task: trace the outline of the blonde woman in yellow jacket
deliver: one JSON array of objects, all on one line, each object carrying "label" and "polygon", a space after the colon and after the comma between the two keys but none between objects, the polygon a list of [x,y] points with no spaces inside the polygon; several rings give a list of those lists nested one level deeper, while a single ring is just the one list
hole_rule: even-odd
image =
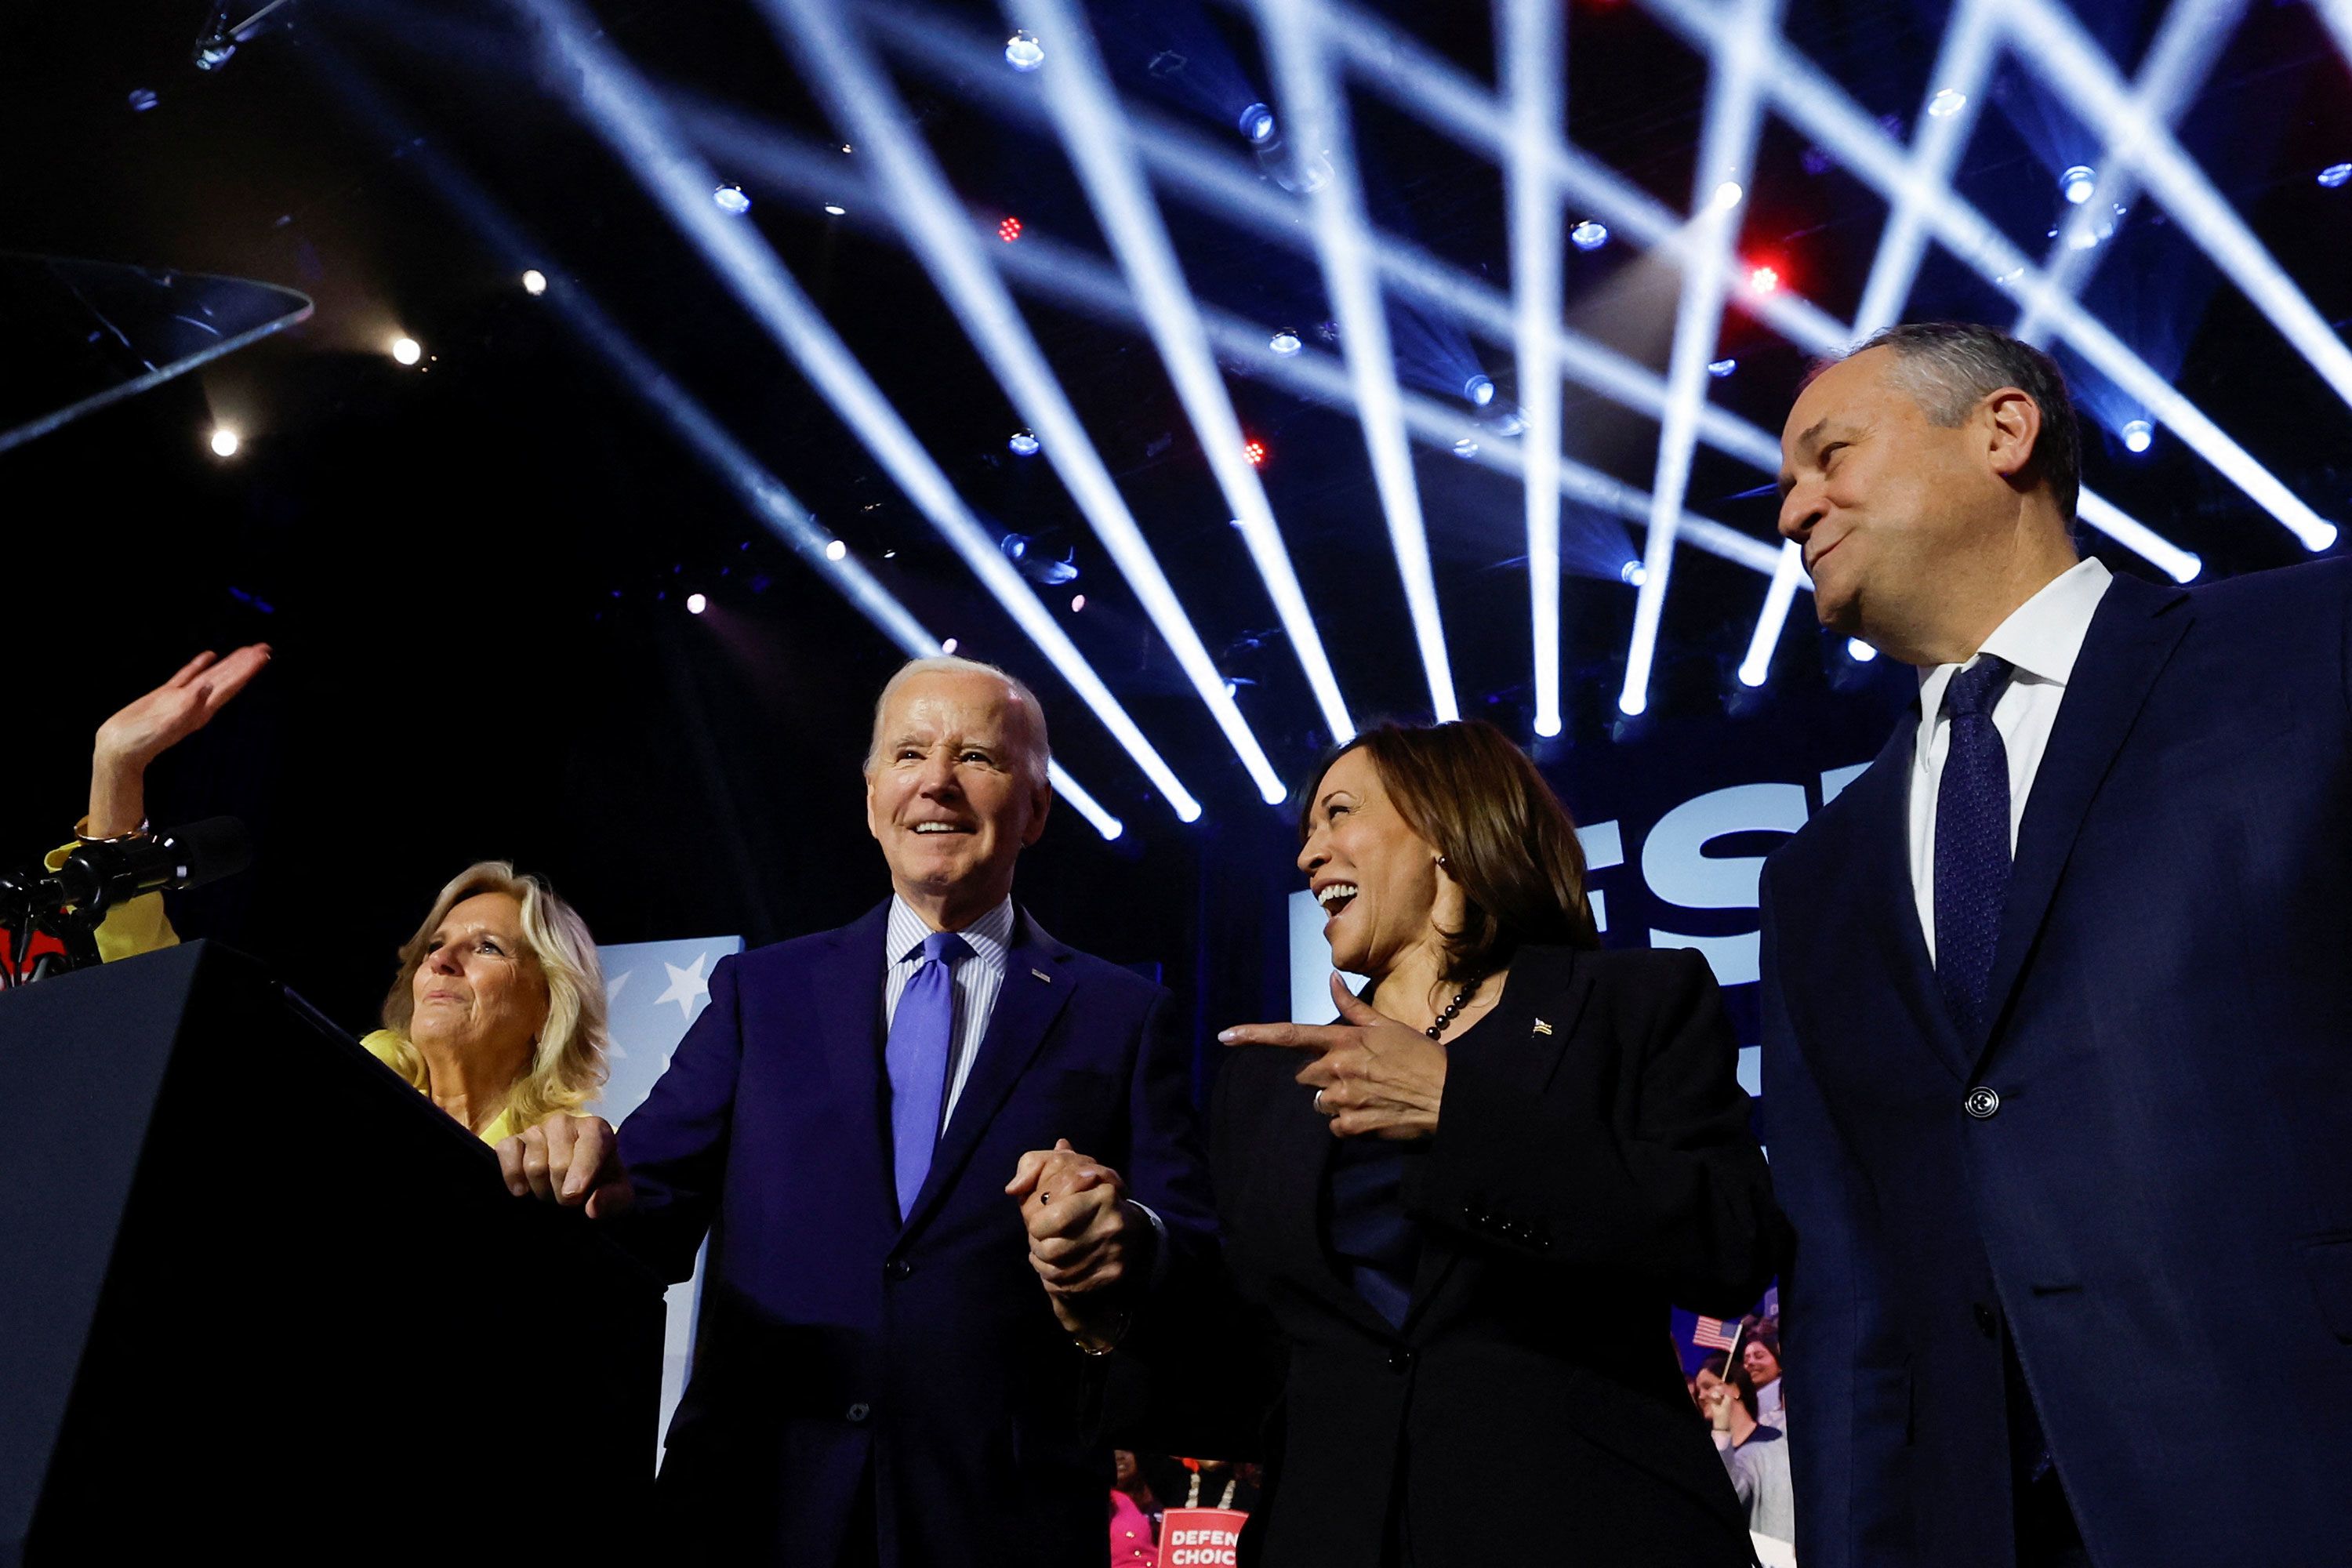
[{"label": "blonde woman in yellow jacket", "polygon": [[[471,865],[446,885],[417,931],[400,951],[400,970],[383,1007],[383,1025],[362,1041],[373,1054],[488,1143],[495,1144],[555,1112],[575,1113],[593,1098],[605,1077],[606,996],[594,942],[583,919],[539,879],[519,875],[503,860]],[[82,842],[144,834],[144,773],[154,758],[202,727],[269,662],[271,649],[256,644],[217,660],[207,652],[100,725],[94,746],[89,813],[76,828]],[[160,894],[149,894],[110,910],[96,932],[100,957],[110,962],[177,943]],[[49,857],[53,869],[74,847],[68,845]]]}]

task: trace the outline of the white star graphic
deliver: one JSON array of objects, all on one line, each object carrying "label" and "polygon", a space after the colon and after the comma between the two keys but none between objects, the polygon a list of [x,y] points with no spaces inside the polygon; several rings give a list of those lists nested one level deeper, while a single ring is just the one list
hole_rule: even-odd
[{"label": "white star graphic", "polygon": [[708,986],[702,973],[708,955],[707,952],[698,955],[690,968],[684,968],[664,962],[670,982],[667,989],[656,999],[654,1005],[673,1002],[678,1003],[683,1016],[690,1023],[695,1010],[695,998],[708,996]]}]

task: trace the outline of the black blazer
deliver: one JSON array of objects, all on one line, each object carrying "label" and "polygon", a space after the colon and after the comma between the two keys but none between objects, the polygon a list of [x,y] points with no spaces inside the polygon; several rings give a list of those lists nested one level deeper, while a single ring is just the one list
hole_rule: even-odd
[{"label": "black blazer", "polygon": [[1141,1352],[1160,1341],[1159,1409],[1228,1417],[1185,1434],[1196,1442],[1250,1436],[1267,1462],[1266,1497],[1245,1536],[1244,1559],[1277,1568],[1474,1567],[1515,1561],[1693,1568],[1751,1561],[1743,1512],[1683,1384],[1669,1335],[1669,1302],[1727,1316],[1750,1307],[1773,1273],[1781,1225],[1736,1075],[1736,1044],[1705,961],[1691,952],[1521,950],[1496,1006],[1454,1046],[1438,1133],[1408,1152],[1404,1205],[1423,1234],[1412,1305],[1400,1331],[1372,1310],[1328,1260],[1322,1232],[1327,1166],[1337,1142],[1294,1078],[1303,1058],[1276,1047],[1244,1047],[1225,1062],[1215,1091],[1212,1161],[1226,1247],[1226,1307],[1151,1325]]}]

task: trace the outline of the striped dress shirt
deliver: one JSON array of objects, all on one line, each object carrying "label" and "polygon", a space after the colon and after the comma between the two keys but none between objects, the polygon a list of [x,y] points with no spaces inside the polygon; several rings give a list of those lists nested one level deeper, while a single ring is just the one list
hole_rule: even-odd
[{"label": "striped dress shirt", "polygon": [[[941,1105],[941,1129],[947,1126],[973,1065],[1006,977],[1011,940],[1017,917],[1010,897],[959,933],[972,949],[972,956],[956,964],[953,973],[954,1004],[946,1091]],[[932,929],[903,899],[894,894],[886,929],[885,1028],[886,1037],[906,987],[921,963],[921,944]]]}]

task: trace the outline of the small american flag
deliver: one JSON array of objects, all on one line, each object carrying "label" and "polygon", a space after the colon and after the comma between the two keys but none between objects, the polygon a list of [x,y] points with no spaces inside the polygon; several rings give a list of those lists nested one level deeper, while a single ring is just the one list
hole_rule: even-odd
[{"label": "small american flag", "polygon": [[1729,1352],[1736,1342],[1736,1332],[1718,1319],[1702,1316],[1697,1318],[1691,1336],[1693,1345]]}]

